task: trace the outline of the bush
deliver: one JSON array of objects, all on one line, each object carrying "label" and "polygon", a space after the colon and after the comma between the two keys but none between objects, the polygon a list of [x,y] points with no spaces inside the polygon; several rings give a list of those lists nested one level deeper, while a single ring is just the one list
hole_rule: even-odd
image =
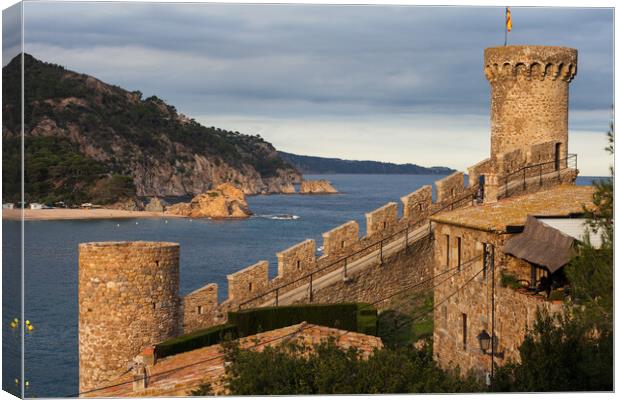
[{"label": "bush", "polygon": [[298,305],[278,307],[267,307],[228,313],[228,322],[237,326],[240,337],[252,335],[262,331],[268,331],[305,322],[345,330],[358,332],[375,336],[377,332],[377,311],[369,305],[364,303],[343,303],[338,304]]},{"label": "bush", "polygon": [[365,360],[355,348],[340,349],[333,340],[309,347],[293,343],[281,344],[274,347],[267,347],[261,352],[240,349],[233,344],[226,346],[225,359],[230,362],[226,368],[226,383],[232,395],[285,395],[308,394],[368,394],[391,393],[435,393],[478,392],[486,389],[473,378],[462,379],[451,372],[443,372],[433,361],[430,347],[418,350],[410,346],[395,349],[391,348],[378,349]]},{"label": "bush", "polygon": [[236,325],[230,324],[222,324],[205,329],[196,331],[191,333],[167,340],[156,345],[155,350],[157,357],[165,357],[220,343],[223,340],[227,338],[233,339],[238,337]]}]

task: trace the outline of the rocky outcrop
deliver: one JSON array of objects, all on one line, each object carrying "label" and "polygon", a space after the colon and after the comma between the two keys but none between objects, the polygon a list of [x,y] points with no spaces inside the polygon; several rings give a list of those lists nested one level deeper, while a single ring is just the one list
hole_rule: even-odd
[{"label": "rocky outcrop", "polygon": [[226,183],[218,186],[214,189],[198,195],[193,198],[190,203],[180,203],[167,207],[166,213],[195,218],[212,218],[216,219],[225,218],[246,218],[252,214],[247,204],[244,192],[233,185]]},{"label": "rocky outcrop", "polygon": [[131,198],[126,198],[118,201],[112,204],[106,205],[105,204],[105,208],[121,210],[132,211],[143,211],[144,207],[143,203],[139,200]]},{"label": "rocky outcrop", "polygon": [[323,180],[306,180],[302,181],[300,188],[300,194],[333,194],[339,192],[333,187],[329,181],[321,179]]},{"label": "rocky outcrop", "polygon": [[159,198],[155,197],[154,197],[149,200],[149,201],[144,208],[145,211],[154,212],[161,212],[165,211],[167,206],[169,206],[169,204],[165,201]]}]

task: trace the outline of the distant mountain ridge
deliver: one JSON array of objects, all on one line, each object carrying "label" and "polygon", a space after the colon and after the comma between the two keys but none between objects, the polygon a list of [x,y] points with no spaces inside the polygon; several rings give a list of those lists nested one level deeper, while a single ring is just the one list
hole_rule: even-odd
[{"label": "distant mountain ridge", "polygon": [[414,164],[398,164],[386,162],[370,161],[345,160],[337,158],[330,158],[300,155],[278,151],[280,157],[298,169],[303,174],[400,174],[423,175],[445,175],[453,172],[456,170],[446,167],[437,166],[431,167],[424,167]]}]

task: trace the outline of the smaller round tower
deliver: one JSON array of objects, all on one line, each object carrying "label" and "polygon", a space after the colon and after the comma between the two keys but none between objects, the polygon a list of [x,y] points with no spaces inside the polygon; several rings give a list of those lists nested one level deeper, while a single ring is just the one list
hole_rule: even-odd
[{"label": "smaller round tower", "polygon": [[520,148],[525,149],[533,144],[552,141],[556,142],[556,150],[558,159],[565,159],[567,155],[568,135],[568,116],[569,84],[575,75],[577,67],[577,50],[573,48],[545,46],[503,46],[485,49],[484,56],[485,65],[484,72],[491,85],[491,158],[495,159],[496,155]]},{"label": "smaller round tower", "polygon": [[179,245],[175,243],[159,242],[101,242],[79,244],[78,296],[79,300],[79,387],[81,392],[99,387],[127,370],[127,365],[145,346],[161,341],[178,334],[180,324],[179,277]]}]

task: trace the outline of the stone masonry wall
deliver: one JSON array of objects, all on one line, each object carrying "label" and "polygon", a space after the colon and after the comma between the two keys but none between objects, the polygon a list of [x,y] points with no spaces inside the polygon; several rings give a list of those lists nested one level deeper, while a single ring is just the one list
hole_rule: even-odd
[{"label": "stone masonry wall", "polygon": [[[365,270],[348,274],[346,281],[314,291],[313,298],[315,303],[360,302],[366,302],[373,303],[396,293],[406,287],[429,279],[433,269],[433,251],[432,240],[428,237],[412,245],[406,252],[403,250],[392,256],[385,259],[383,264],[379,267],[369,268]],[[381,310],[385,305],[389,304],[389,300],[374,305]],[[429,285],[420,285],[420,290]]]},{"label": "stone masonry wall", "polygon": [[341,255],[347,252],[350,247],[359,240],[359,224],[355,221],[350,221],[323,234],[323,256]]},{"label": "stone masonry wall", "polygon": [[314,240],[308,239],[277,254],[278,264],[278,276],[280,279],[287,278],[294,279],[303,275],[314,268],[316,261],[316,244]]},{"label": "stone masonry wall", "polygon": [[[471,370],[481,377],[490,371],[490,355],[482,353],[477,337],[484,329],[490,335],[492,330],[491,311],[492,276],[489,263],[483,271],[483,243],[492,244],[495,248],[495,322],[496,352],[504,352],[504,358],[495,358],[496,364],[501,365],[508,361],[518,360],[518,346],[522,343],[527,326],[531,327],[534,320],[537,307],[547,308],[550,312],[557,312],[562,306],[540,299],[501,286],[501,273],[507,268],[509,256],[500,252],[501,248],[510,235],[500,235],[489,232],[438,223],[435,229],[435,241],[434,245],[435,259],[435,275],[443,271],[452,271],[437,279],[434,295],[436,309],[434,313],[434,358],[443,369],[460,369],[462,375]],[[461,269],[458,269],[458,238],[461,242]],[[523,271],[517,273],[522,276],[530,271],[522,264]],[[511,273],[515,273],[515,264],[511,264]]]},{"label": "stone masonry wall", "polygon": [[465,189],[464,184],[464,176],[463,172],[456,172],[440,180],[435,182],[436,187],[437,191],[437,203],[442,203],[451,198],[463,193]]},{"label": "stone masonry wall", "polygon": [[555,146],[556,142],[552,141],[531,145],[527,154],[527,161],[531,164],[535,164],[549,162],[553,161],[555,157]]},{"label": "stone masonry wall", "polygon": [[[227,275],[228,283],[228,299],[232,300],[239,298],[248,298],[256,294],[261,292],[268,287],[269,282],[268,273],[268,269],[269,265],[268,261],[259,261],[258,263],[229,275]],[[305,253],[303,257],[308,257]]]},{"label": "stone masonry wall", "polygon": [[201,328],[207,326],[215,325],[219,323],[217,309],[218,305],[218,285],[214,283],[210,283],[190,293],[183,298],[182,306],[183,310],[183,328],[182,332],[190,332]]},{"label": "stone masonry wall", "polygon": [[517,149],[504,153],[497,154],[496,163],[495,161],[496,168],[495,172],[500,175],[504,175],[509,174],[520,169],[524,166],[526,162],[526,158],[524,153],[522,149]]},{"label": "stone masonry wall", "polygon": [[577,72],[577,50],[569,48],[544,46],[503,46],[485,49],[484,58],[484,73],[491,86],[491,158],[495,158],[498,154],[529,146],[529,144],[553,141],[561,145],[561,158],[566,158],[568,141],[568,85]]},{"label": "stone masonry wall", "polygon": [[389,232],[393,229],[397,222],[398,212],[398,207],[396,203],[391,202],[373,211],[366,214],[367,227],[367,237],[371,237],[382,232]]},{"label": "stone masonry wall", "polygon": [[78,295],[79,309],[79,384],[80,392],[100,386],[127,369],[127,365],[145,346],[176,336],[179,332],[180,321],[179,296],[179,245],[174,243],[156,242],[103,242],[99,243],[84,243],[79,245]]},{"label": "stone masonry wall", "polygon": [[479,182],[479,177],[487,173],[491,173],[494,169],[493,161],[489,158],[483,160],[468,168],[468,183],[469,187],[476,186]]},{"label": "stone masonry wall", "polygon": [[432,188],[430,185],[426,185],[421,188],[401,198],[403,205],[403,218],[412,222],[425,219],[429,215],[432,204]]}]

